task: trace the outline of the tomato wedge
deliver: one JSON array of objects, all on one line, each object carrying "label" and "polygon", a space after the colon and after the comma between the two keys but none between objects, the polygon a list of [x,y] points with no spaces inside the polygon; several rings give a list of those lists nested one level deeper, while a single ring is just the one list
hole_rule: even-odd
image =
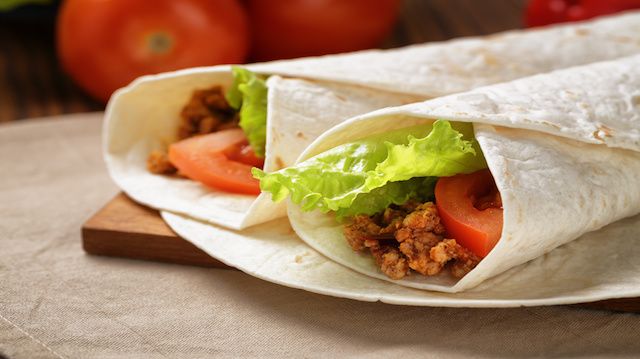
[{"label": "tomato wedge", "polygon": [[256,157],[254,152],[248,145],[247,138],[241,129],[230,129],[209,134],[192,137],[173,144],[169,148],[169,160],[183,175],[211,187],[230,192],[256,195],[260,193],[259,181],[251,175],[251,167],[262,167],[264,161]]},{"label": "tomato wedge", "polygon": [[472,173],[440,178],[437,183],[435,189],[436,205],[442,221],[449,235],[463,246],[482,258],[488,254],[500,238],[503,224],[503,211],[500,196],[490,171],[486,169]]}]

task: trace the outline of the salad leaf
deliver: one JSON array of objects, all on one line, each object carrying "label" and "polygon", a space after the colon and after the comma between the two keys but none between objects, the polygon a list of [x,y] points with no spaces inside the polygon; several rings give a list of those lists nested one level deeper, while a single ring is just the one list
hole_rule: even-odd
[{"label": "salad leaf", "polygon": [[267,98],[268,90],[265,82],[263,78],[248,70],[241,67],[233,66],[232,71],[234,78],[233,84],[226,94],[226,99],[230,106],[239,111],[240,120],[239,125],[245,133],[252,148],[258,157],[263,158],[265,154],[266,132],[267,104]]},{"label": "salad leaf", "polygon": [[338,146],[294,166],[268,174],[258,169],[253,169],[253,175],[260,180],[261,190],[271,192],[273,201],[281,201],[288,196],[305,211],[317,209],[323,212],[336,211],[338,217],[380,212],[391,204],[400,204],[413,197],[424,198],[432,196],[436,177],[449,176],[461,173],[470,173],[486,167],[486,162],[473,136],[472,124],[457,123],[453,126],[449,121],[439,120],[432,124],[416,126],[389,132]]},{"label": "salad leaf", "polygon": [[393,204],[400,205],[406,202],[410,199],[429,200],[433,199],[434,195],[434,190],[438,177],[417,177],[404,181],[394,182],[390,182],[383,186],[374,189],[367,193],[363,193],[356,196],[350,207],[346,208],[340,208],[335,212],[338,219],[354,216],[359,214],[372,215],[379,212]]}]

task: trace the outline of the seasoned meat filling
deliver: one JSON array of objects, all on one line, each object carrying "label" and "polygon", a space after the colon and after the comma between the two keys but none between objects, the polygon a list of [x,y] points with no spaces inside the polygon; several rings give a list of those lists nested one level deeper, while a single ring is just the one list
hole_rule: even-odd
[{"label": "seasoned meat filling", "polygon": [[147,168],[149,172],[156,174],[167,174],[167,175],[176,173],[178,171],[170,162],[166,153],[159,151],[152,151],[147,159]]},{"label": "seasoned meat filling", "polygon": [[189,101],[184,107],[181,112],[181,123],[178,132],[178,138],[183,139],[197,135],[210,133],[230,128],[238,127],[238,118],[237,113],[234,109],[230,107],[225,98],[224,91],[221,86],[217,86],[207,89],[194,91]]},{"label": "seasoned meat filling", "polygon": [[[232,128],[238,127],[239,120],[237,111],[230,107],[224,96],[224,89],[220,86],[214,86],[212,88],[194,91],[189,101],[183,108],[180,115],[181,119],[177,135],[178,139],[183,139],[198,135],[201,135]],[[178,171],[170,162],[166,153],[161,151],[153,151],[147,159],[147,168],[149,172],[156,174],[163,174],[167,175],[174,174]]]},{"label": "seasoned meat filling", "polygon": [[440,220],[436,206],[431,202],[421,203],[414,201],[409,201],[403,205],[389,207],[383,212],[372,216],[362,215],[355,216],[350,224],[345,226],[344,233],[349,245],[356,251],[364,251],[368,249],[383,273],[393,279],[400,279],[410,274],[412,270],[421,274],[430,276],[439,274],[444,268],[449,268],[452,275],[457,278],[463,277],[477,265],[480,259],[467,249],[461,246],[453,239],[446,239],[446,231]]}]

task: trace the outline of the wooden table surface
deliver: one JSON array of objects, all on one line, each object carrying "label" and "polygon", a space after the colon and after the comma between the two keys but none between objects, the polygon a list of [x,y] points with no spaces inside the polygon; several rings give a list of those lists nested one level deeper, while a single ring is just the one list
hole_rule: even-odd
[{"label": "wooden table surface", "polygon": [[[55,52],[53,10],[49,10],[50,14],[36,18],[32,17],[3,15],[0,19],[0,122],[70,113],[94,111],[104,109],[103,105],[82,93],[62,71],[56,58]],[[524,0],[405,0],[401,16],[392,34],[382,46],[386,48],[430,41],[438,41],[463,36],[482,35],[521,27],[521,16]]]}]

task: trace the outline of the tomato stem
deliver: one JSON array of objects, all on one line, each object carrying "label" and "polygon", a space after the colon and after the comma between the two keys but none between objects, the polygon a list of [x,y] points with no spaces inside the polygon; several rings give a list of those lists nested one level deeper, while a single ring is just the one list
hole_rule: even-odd
[{"label": "tomato stem", "polygon": [[161,31],[157,31],[146,36],[146,43],[150,53],[157,55],[162,55],[170,52],[173,47],[174,43],[174,38],[169,33]]}]

